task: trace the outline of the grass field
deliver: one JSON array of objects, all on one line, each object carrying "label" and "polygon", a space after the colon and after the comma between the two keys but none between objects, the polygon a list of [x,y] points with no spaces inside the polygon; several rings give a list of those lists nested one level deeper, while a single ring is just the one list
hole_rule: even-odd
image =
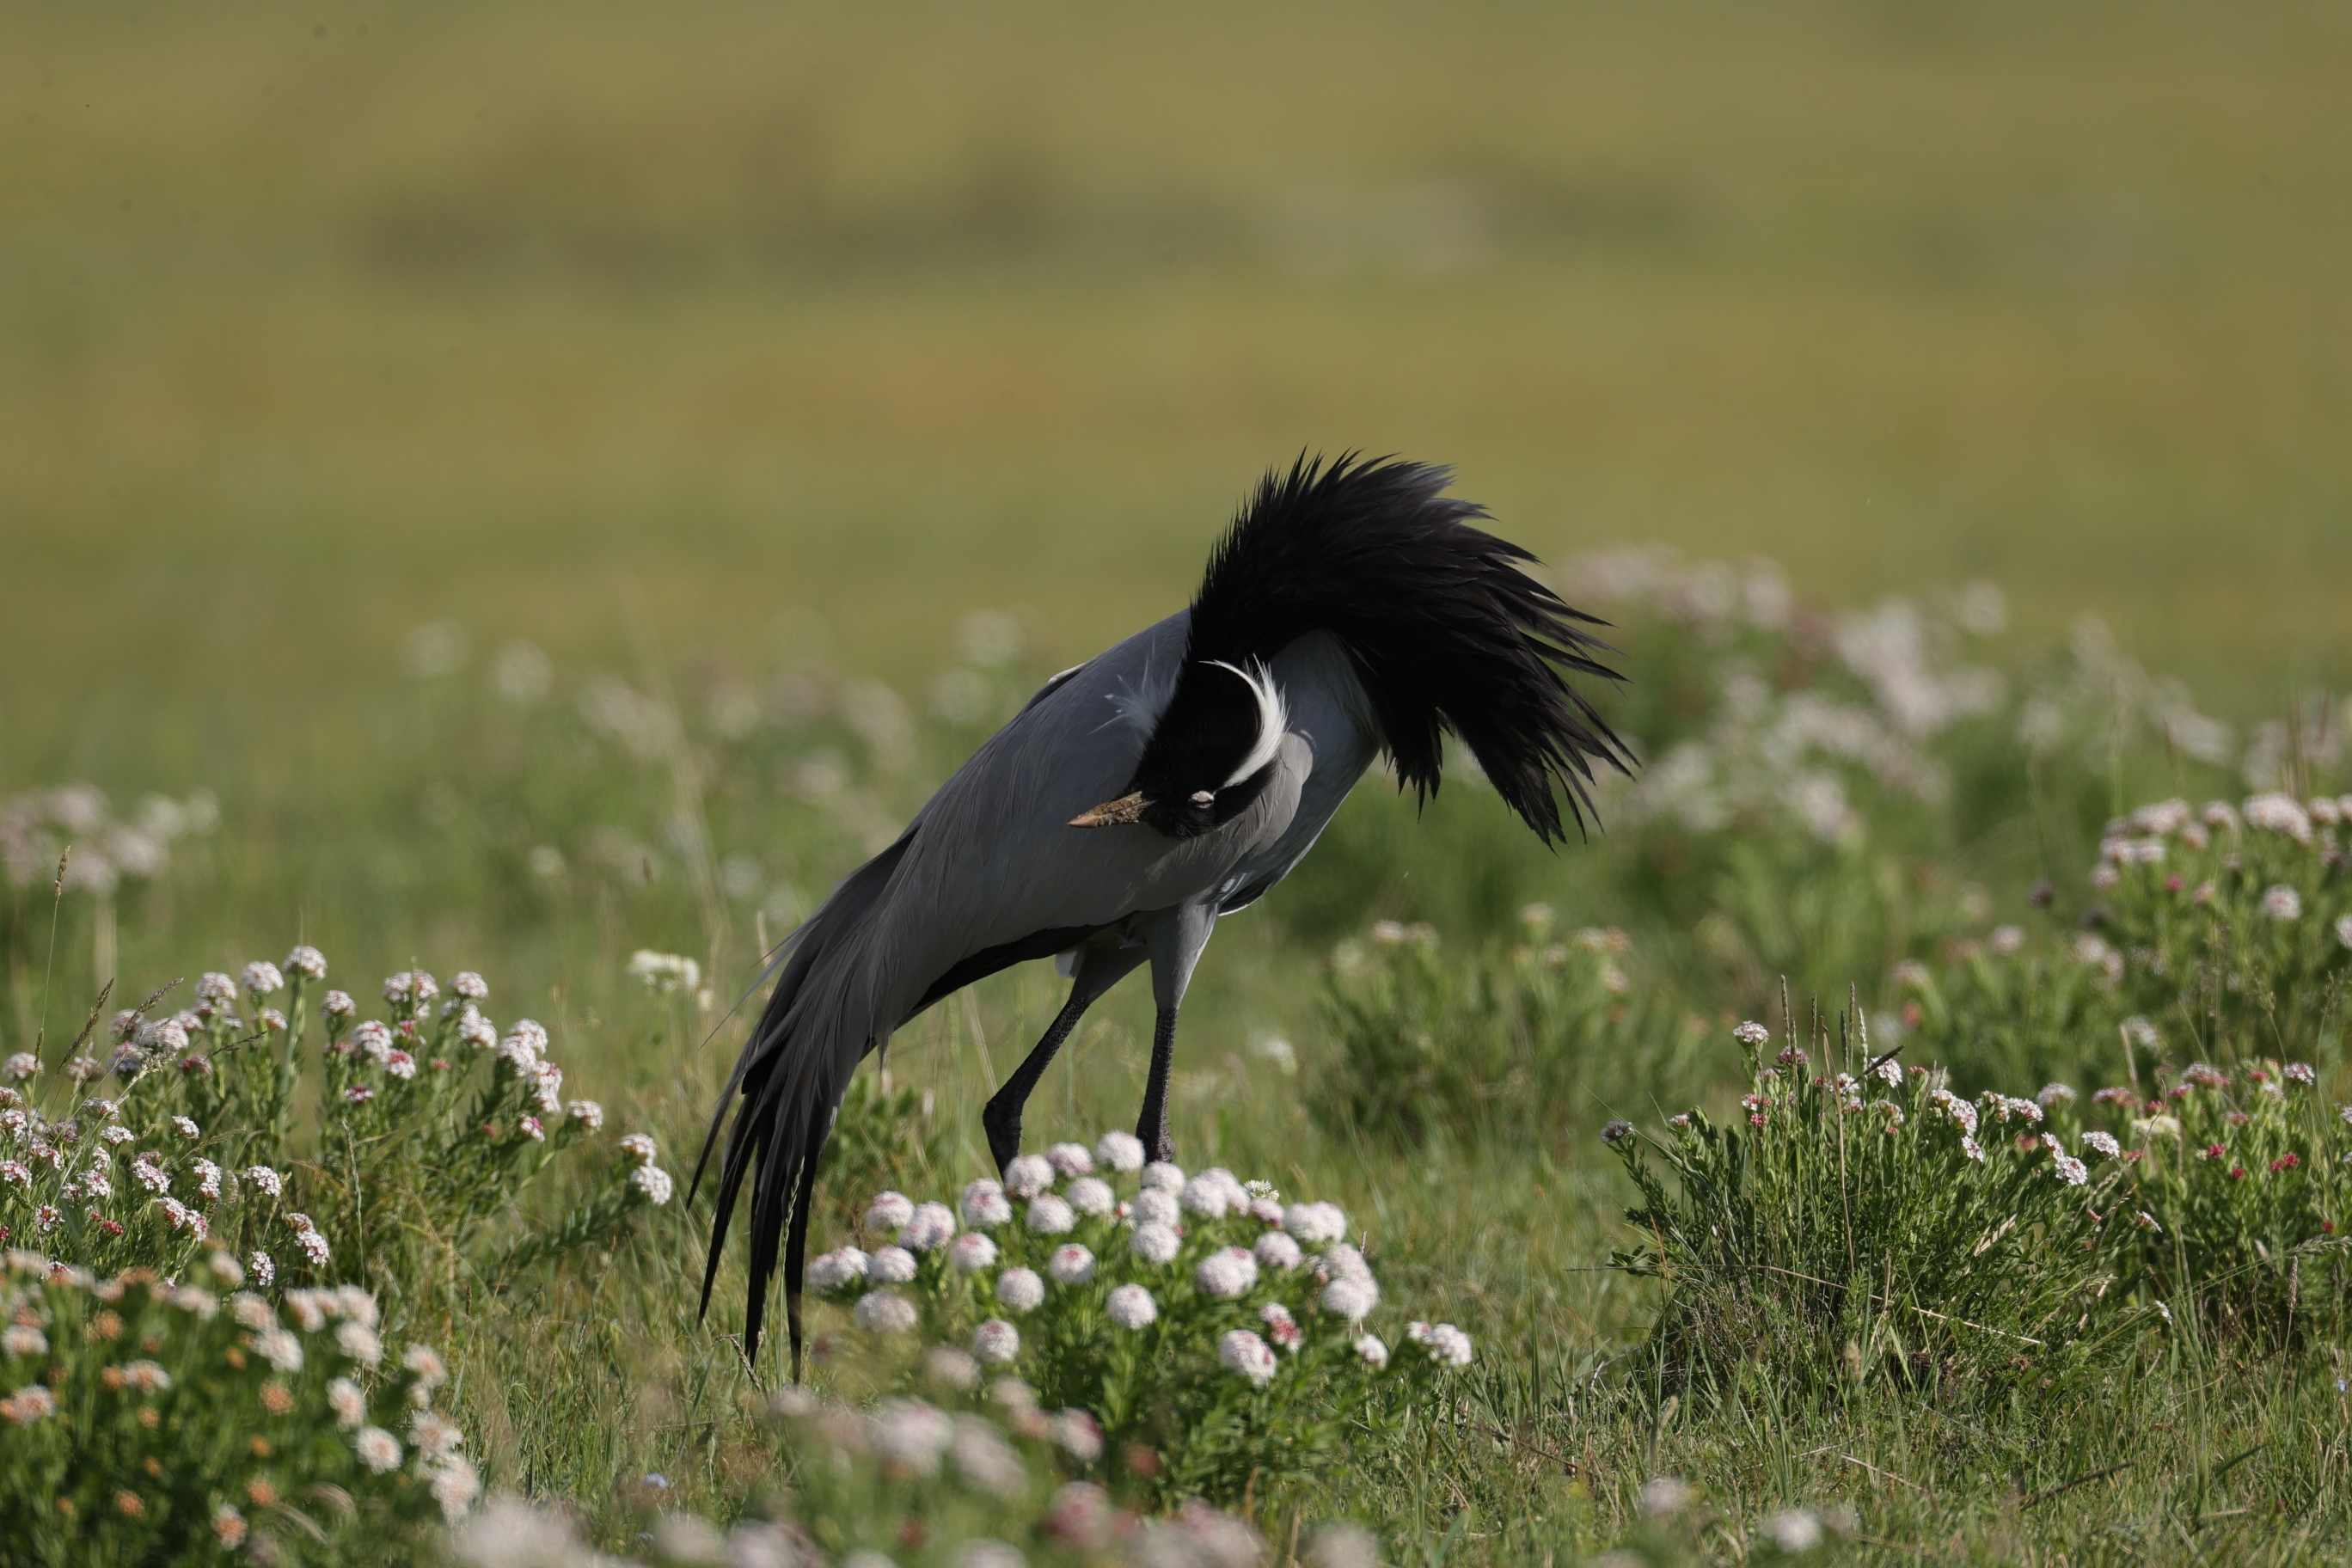
[{"label": "grass field", "polygon": [[[547,1020],[572,1078],[677,1144],[694,1131],[740,1034],[644,997],[622,967],[638,947],[695,954],[719,992],[937,782],[1028,681],[1177,606],[1245,485],[1293,452],[1360,447],[1452,463],[1507,533],[1556,562],[1624,542],[1784,563],[1802,600],[1829,610],[1997,582],[2010,627],[1977,649],[2022,695],[2084,614],[2245,734],[2352,675],[2352,22],[2320,5],[1443,7],[856,7],[352,5],[17,7],[0,30],[0,795],[86,778],[128,815],[144,793],[213,792],[221,815],[150,888],[65,900],[51,950],[47,879],[10,889],[3,1036],[13,1050],[79,1020],[110,954],[127,991],[316,942],[343,984],[417,963],[489,975],[499,1012]],[[2226,1337],[2175,1344],[2063,1440],[2017,1409],[1962,1439],[1898,1397],[1798,1387],[1717,1408],[1601,1391],[1657,1308],[1656,1287],[1602,1270],[1633,1192],[1593,1134],[1671,1090],[1727,1100],[1738,1068],[1720,1026],[1771,1003],[1773,973],[1898,1008],[1885,964],[2026,913],[2025,888],[2053,877],[2071,917],[2110,809],[2251,786],[2147,738],[2039,773],[2004,728],[1938,750],[1960,808],[1855,795],[1876,859],[1842,860],[1794,833],[1769,867],[1643,826],[1543,859],[1475,787],[1450,787],[1427,814],[1360,798],[1305,875],[1213,948],[1188,1010],[1176,1117],[1184,1158],[1340,1200],[1371,1226],[1392,1292],[1472,1330],[1504,1446],[1439,1473],[1379,1468],[1283,1503],[1377,1519],[1397,1561],[1573,1559],[1643,1531],[1634,1490],[1653,1473],[1691,1476],[1729,1523],[1655,1553],[1769,1554],[1748,1527],[1784,1503],[1855,1510],[1858,1556],[1948,1561],[2334,1560],[2347,1537],[2339,1339],[2273,1353]],[[1599,1059],[1534,1133],[1466,1125],[1411,1147],[1310,1114],[1349,1060],[1327,1005],[1331,951],[1377,917],[1438,921],[1449,963],[1499,950],[1528,900],[1633,932],[1634,984],[1672,1023],[1633,1065]],[[612,1545],[626,1544],[625,1482],[657,1469],[712,1510],[744,1498],[740,1363],[692,1315],[695,1238],[683,1220],[618,1253],[602,1279],[553,1271],[475,1323],[464,1406],[492,1482],[577,1500]],[[981,1168],[977,1105],[1059,1001],[1039,965],[909,1028],[894,1070],[932,1090],[943,1181]],[[1122,1126],[1139,1088],[1149,1005],[1120,994],[1038,1096],[1033,1141]],[[1654,747],[1701,728],[1668,672],[1676,624],[1633,605],[1627,701]],[[2340,742],[2298,729],[2291,784],[2340,787]],[[518,638],[546,651],[546,679],[511,664]],[[2023,1500],[2128,1459],[2116,1480]]]}]

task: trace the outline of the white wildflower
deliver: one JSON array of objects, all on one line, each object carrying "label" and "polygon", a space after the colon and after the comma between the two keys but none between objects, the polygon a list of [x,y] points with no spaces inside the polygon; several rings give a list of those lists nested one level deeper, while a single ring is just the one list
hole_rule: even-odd
[{"label": "white wildflower", "polygon": [[949,1249],[950,1261],[958,1271],[968,1275],[980,1272],[992,1267],[998,1259],[998,1248],[992,1239],[978,1232],[968,1232],[957,1237]]},{"label": "white wildflower", "polygon": [[283,969],[316,980],[323,979],[327,972],[327,962],[322,952],[313,945],[302,944],[295,947],[289,952],[283,963]]},{"label": "white wildflower", "polygon": [[1345,1214],[1335,1205],[1318,1202],[1290,1205],[1285,1212],[1284,1226],[1288,1234],[1305,1247],[1340,1240],[1348,1232]]},{"label": "white wildflower", "polygon": [[1351,1323],[1360,1322],[1377,1304],[1379,1293],[1376,1285],[1367,1278],[1341,1277],[1331,1279],[1319,1296],[1319,1304],[1324,1311]]},{"label": "white wildflower", "polygon": [[242,1173],[243,1179],[274,1199],[281,1196],[283,1189],[283,1175],[268,1166],[256,1165],[247,1168]]},{"label": "white wildflower", "polygon": [[1003,1191],[1015,1198],[1031,1199],[1051,1189],[1056,1173],[1053,1163],[1042,1155],[1020,1154],[1008,1163],[1003,1173]]},{"label": "white wildflower", "polygon": [[1026,1226],[1033,1233],[1048,1236],[1066,1234],[1075,1227],[1076,1217],[1073,1206],[1061,1197],[1047,1193],[1030,1203],[1025,1218]]},{"label": "white wildflower", "polygon": [[923,1477],[938,1475],[941,1459],[953,1438],[953,1422],[947,1414],[922,1401],[904,1398],[885,1399],[876,1410],[873,1433],[876,1450],[887,1461]]},{"label": "white wildflower", "polygon": [[894,1231],[905,1226],[913,1216],[916,1207],[911,1200],[894,1190],[887,1190],[874,1196],[865,1211],[864,1223],[868,1229],[878,1231]]},{"label": "white wildflower", "polygon": [[[976,1415],[956,1415],[955,1420],[955,1443],[947,1450],[955,1459],[955,1471],[968,1482],[1001,1498],[1015,1498],[1028,1484],[1028,1468],[995,1426]],[[957,1561],[971,1566],[971,1547],[980,1542],[969,1542]]]},{"label": "white wildflower", "polygon": [[253,1339],[253,1348],[278,1371],[289,1373],[299,1371],[303,1362],[303,1351],[299,1340],[290,1331],[279,1327],[273,1327],[257,1331]]},{"label": "white wildflower", "polygon": [[1071,1142],[1056,1142],[1048,1148],[1045,1156],[1056,1173],[1066,1179],[1089,1175],[1093,1169],[1093,1157],[1083,1144]]},{"label": "white wildflower", "polygon": [[2294,888],[2284,885],[2273,885],[2263,895],[2263,907],[2265,914],[2273,921],[2289,921],[2298,920],[2302,913],[2302,900],[2299,893]]},{"label": "white wildflower", "polygon": [[963,1190],[960,1201],[960,1211],[966,1225],[978,1228],[984,1228],[1009,1223],[1013,1217],[1013,1212],[1003,1187],[994,1181],[981,1179],[968,1184]]},{"label": "white wildflower", "polygon": [[1761,1524],[1762,1533],[1782,1552],[1793,1555],[1810,1552],[1819,1545],[1823,1533],[1819,1518],[1809,1510],[1793,1508],[1778,1511],[1767,1517]]},{"label": "white wildflower", "polygon": [[1140,1170],[1144,1163],[1144,1151],[1140,1140],[1121,1131],[1105,1133],[1096,1146],[1095,1153],[1104,1165],[1115,1172],[1130,1173]]},{"label": "white wildflower", "polygon": [[1187,1176],[1181,1167],[1168,1162],[1153,1162],[1144,1168],[1139,1179],[1140,1186],[1146,1190],[1162,1190],[1173,1194],[1181,1191]]},{"label": "white wildflower", "polygon": [[1220,1363],[1228,1370],[1261,1387],[1272,1379],[1279,1365],[1274,1352],[1259,1335],[1250,1331],[1235,1329],[1228,1331],[1220,1338],[1218,1351]]},{"label": "white wildflower", "polygon": [[1110,1291],[1105,1301],[1105,1310],[1111,1321],[1118,1327],[1131,1331],[1139,1331],[1155,1321],[1158,1316],[1157,1305],[1149,1290],[1139,1284],[1120,1285]]},{"label": "white wildflower", "polygon": [[499,1057],[509,1063],[519,1076],[530,1074],[550,1045],[548,1031],[535,1020],[526,1018],[516,1021],[500,1039],[497,1047]]},{"label": "white wildflower", "polygon": [[893,1333],[909,1331],[916,1327],[919,1318],[917,1308],[904,1298],[887,1290],[874,1290],[860,1298],[854,1311],[859,1326],[871,1331]]},{"label": "white wildflower", "polygon": [[928,1251],[944,1244],[956,1235],[956,1223],[954,1214],[943,1204],[927,1203],[916,1206],[897,1237],[899,1247],[917,1252]]},{"label": "white wildflower", "polygon": [[383,1474],[395,1468],[401,1462],[402,1447],[392,1434],[381,1428],[370,1426],[362,1429],[353,1439],[354,1451],[362,1464],[373,1473]]},{"label": "white wildflower", "polygon": [[625,973],[642,983],[648,991],[667,994],[681,992],[692,993],[700,986],[699,964],[689,957],[639,949],[630,957]]},{"label": "white wildflower", "polygon": [[971,1346],[972,1356],[984,1364],[1001,1364],[1011,1362],[1017,1354],[1020,1347],[1020,1336],[1013,1325],[1001,1319],[991,1318],[979,1324],[973,1331]]},{"label": "white wildflower", "polygon": [[940,1384],[968,1393],[978,1389],[982,1374],[979,1364],[969,1353],[955,1346],[940,1343],[926,1353],[925,1367],[928,1375]]},{"label": "white wildflower", "polygon": [[325,1391],[328,1405],[338,1425],[346,1429],[356,1428],[363,1423],[367,1415],[365,1396],[359,1385],[350,1378],[339,1376],[330,1380]]},{"label": "white wildflower", "polygon": [[1360,1358],[1375,1370],[1385,1368],[1389,1360],[1388,1346],[1377,1336],[1366,1332],[1356,1340],[1353,1348]]},{"label": "white wildflower", "polygon": [[429,1460],[444,1459],[462,1445],[462,1432],[455,1423],[441,1414],[429,1410],[420,1410],[412,1416],[409,1430],[410,1441],[418,1452]]},{"label": "white wildflower", "polygon": [[914,1281],[918,1272],[918,1261],[911,1252],[896,1246],[885,1246],[876,1250],[870,1257],[867,1267],[867,1277],[877,1284],[901,1284]]},{"label": "white wildflower", "polygon": [[1255,1258],[1264,1268],[1297,1269],[1303,1261],[1304,1254],[1297,1242],[1284,1231],[1273,1230],[1259,1237],[1253,1248]]},{"label": "white wildflower", "polygon": [[372,1368],[380,1363],[382,1352],[381,1342],[373,1329],[363,1322],[347,1321],[338,1325],[335,1335],[337,1344],[345,1355]]},{"label": "white wildflower", "polygon": [[1187,1212],[1207,1219],[1222,1218],[1231,1207],[1224,1184],[1203,1176],[1189,1180],[1178,1193],[1180,1206]]},{"label": "white wildflower", "polygon": [[1070,1183],[1066,1194],[1066,1201],[1076,1213],[1092,1216],[1103,1216],[1111,1214],[1117,1206],[1117,1197],[1114,1190],[1106,1181],[1091,1176],[1081,1176]]},{"label": "white wildflower", "polygon": [[2120,1157],[2121,1150],[2117,1140],[2108,1132],[2095,1130],[2083,1134],[2082,1142],[2084,1147],[2106,1159],[2115,1159]]},{"label": "white wildflower", "polygon": [[1442,1366],[1459,1368],[1468,1365],[1473,1358],[1472,1342],[1465,1332],[1450,1323],[1439,1323],[1431,1327],[1423,1342],[1431,1360]]},{"label": "white wildflower", "polygon": [[1176,1257],[1181,1247],[1181,1238],[1175,1230],[1164,1225],[1150,1223],[1137,1226],[1130,1237],[1130,1248],[1137,1256],[1152,1264],[1166,1264]]},{"label": "white wildflower", "polygon": [[1202,1293],[1214,1299],[1232,1299],[1244,1294],[1255,1285],[1258,1275],[1257,1262],[1250,1252],[1237,1247],[1229,1247],[1210,1254],[1200,1262],[1195,1270],[1195,1284]]},{"label": "white wildflower", "polygon": [[1181,1225],[1182,1211],[1174,1194],[1162,1189],[1147,1189],[1139,1193],[1130,1209],[1134,1225],[1155,1224],[1175,1228]]},{"label": "white wildflower", "polygon": [[2313,838],[2311,819],[2302,805],[2292,797],[2282,794],[2269,793],[2249,797],[2243,804],[2244,819],[2248,826],[2283,834],[2307,847]]},{"label": "white wildflower", "polygon": [[370,1019],[362,1023],[352,1032],[351,1045],[376,1064],[381,1065],[393,1049],[394,1037],[391,1028],[380,1020]]},{"label": "white wildflower", "polygon": [[997,1300],[1010,1311],[1024,1314],[1043,1304],[1045,1294],[1044,1280],[1034,1271],[1025,1268],[1014,1268],[1000,1274],[995,1291]]},{"label": "white wildflower", "polygon": [[412,1374],[417,1386],[429,1391],[442,1386],[447,1380],[447,1368],[437,1353],[427,1345],[411,1345],[402,1355],[402,1366]]},{"label": "white wildflower", "polygon": [[478,1470],[464,1456],[452,1454],[438,1462],[430,1471],[429,1492],[443,1512],[446,1523],[455,1524],[463,1518],[482,1491]]},{"label": "white wildflower", "polygon": [[1055,1421],[1052,1439],[1083,1466],[1092,1464],[1100,1457],[1104,1444],[1103,1433],[1099,1422],[1087,1411],[1066,1407]]},{"label": "white wildflower", "polygon": [[489,988],[482,976],[476,972],[461,971],[453,978],[452,990],[456,997],[469,1002],[479,1002],[488,998]]},{"label": "white wildflower", "polygon": [[1056,1247],[1048,1259],[1048,1273],[1057,1283],[1067,1286],[1084,1283],[1094,1278],[1096,1262],[1093,1253],[1083,1245],[1074,1243]]},{"label": "white wildflower", "polygon": [[604,1121],[604,1111],[599,1102],[588,1100],[573,1100],[567,1104],[566,1111],[570,1118],[591,1132],[601,1131]]},{"label": "white wildflower", "polygon": [[809,1287],[819,1291],[835,1291],[856,1285],[866,1278],[870,1265],[867,1254],[854,1247],[845,1246],[821,1255],[810,1262],[805,1272]]},{"label": "white wildflower", "polygon": [[654,1206],[665,1206],[674,1194],[674,1182],[670,1173],[659,1167],[648,1164],[640,1166],[630,1173],[629,1182]]}]

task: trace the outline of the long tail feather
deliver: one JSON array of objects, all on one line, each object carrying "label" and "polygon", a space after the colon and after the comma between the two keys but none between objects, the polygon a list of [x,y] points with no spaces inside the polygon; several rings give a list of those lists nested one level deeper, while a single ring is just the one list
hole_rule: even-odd
[{"label": "long tail feather", "polygon": [[751,1202],[745,1354],[754,1360],[765,1325],[769,1293],[780,1263],[783,1272],[794,1377],[801,1363],[801,1285],[816,1167],[850,1077],[860,1060],[897,1020],[875,1017],[863,969],[870,958],[860,930],[916,831],[913,827],[895,844],[850,876],[792,939],[775,986],[720,1096],[689,1191],[691,1195],[717,1152],[718,1179],[699,1310],[707,1314],[736,1207],[749,1179]]}]

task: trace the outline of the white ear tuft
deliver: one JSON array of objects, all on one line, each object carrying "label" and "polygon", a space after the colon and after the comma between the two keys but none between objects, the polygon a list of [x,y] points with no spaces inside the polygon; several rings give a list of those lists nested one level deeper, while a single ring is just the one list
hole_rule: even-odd
[{"label": "white ear tuft", "polygon": [[1258,666],[1254,673],[1221,660],[1206,661],[1233,673],[1250,688],[1259,710],[1259,734],[1250,752],[1221,787],[1229,787],[1251,776],[1274,759],[1287,726],[1286,706],[1264,665]]}]

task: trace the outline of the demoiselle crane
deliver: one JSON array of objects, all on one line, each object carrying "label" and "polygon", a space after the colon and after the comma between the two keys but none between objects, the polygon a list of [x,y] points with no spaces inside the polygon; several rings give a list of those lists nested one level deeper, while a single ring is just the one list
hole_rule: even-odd
[{"label": "demoiselle crane", "polygon": [[726,1129],[701,1302],[707,1310],[738,1196],[751,1180],[746,1356],[755,1358],[781,1244],[794,1370],[800,1362],[802,1275],[816,1165],[853,1070],[907,1021],[957,989],[1021,961],[1057,957],[1073,982],[1067,1001],[1032,1052],[985,1106],[982,1122],[1000,1168],[1018,1152],[1025,1099],[1091,1004],[1137,966],[1149,963],[1158,1014],[1138,1135],[1154,1159],[1171,1157],[1167,1102],[1180,1004],[1216,921],[1261,898],[1297,864],[1378,753],[1423,801],[1438,788],[1444,733],[1458,735],[1504,800],[1547,845],[1565,837],[1556,788],[1581,828],[1595,762],[1626,770],[1625,749],[1567,676],[1612,678],[1585,616],[1517,568],[1530,554],[1471,525],[1485,509],[1444,496],[1451,471],[1416,463],[1343,458],[1270,472],[1213,550],[1192,605],[1053,679],[940,788],[895,842],[848,876],[770,958],[774,986],[720,1096],[693,1186]]}]

